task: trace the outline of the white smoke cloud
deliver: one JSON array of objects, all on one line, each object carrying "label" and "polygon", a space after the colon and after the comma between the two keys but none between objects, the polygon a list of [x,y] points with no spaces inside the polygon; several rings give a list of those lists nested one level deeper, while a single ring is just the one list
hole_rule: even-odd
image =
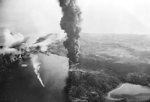
[{"label": "white smoke cloud", "polygon": [[2,32],[4,39],[4,45],[3,46],[7,48],[11,47],[16,44],[21,43],[25,40],[24,36],[23,35],[19,33],[15,34],[11,33],[10,30],[6,29],[5,29],[3,33]]},{"label": "white smoke cloud", "polygon": [[17,54],[21,53],[17,50],[13,48],[2,48],[4,49],[0,49],[0,54],[4,54],[2,55],[9,54]]},{"label": "white smoke cloud", "polygon": [[3,31],[1,31],[1,41],[2,39],[1,44],[2,48],[0,50],[0,54],[18,54],[21,52],[14,48],[10,48],[13,46],[17,44],[20,44],[21,46],[22,42],[24,42],[25,39],[23,35],[19,33],[17,34],[15,34],[11,33],[11,31],[7,29],[3,29]]},{"label": "white smoke cloud", "polygon": [[[42,52],[44,52],[48,50],[48,46],[58,42],[60,39],[58,35],[58,34],[49,34],[43,37],[40,37],[39,39],[38,38],[35,44],[31,45],[32,47],[40,47],[40,49]],[[41,41],[38,41],[39,39],[43,39]],[[37,42],[38,41],[38,42]]]},{"label": "white smoke cloud", "polygon": [[[57,44],[57,41],[58,43],[61,39],[62,41],[62,36],[61,38],[58,34],[54,33],[49,34],[38,38],[39,39],[35,39],[35,41],[31,43],[27,43],[29,42],[25,40],[27,40],[22,34],[18,33],[16,34],[15,32],[15,34],[11,32],[11,31],[7,29],[3,29],[3,31],[1,31],[1,35],[0,39],[1,37],[0,41],[1,41],[0,43],[2,47],[0,50],[0,53],[3,54],[12,53],[16,54],[20,52],[21,54],[21,51],[18,51],[22,48],[29,51],[30,53],[30,47],[33,50],[37,50],[43,52],[49,51],[48,50],[49,46],[52,46]],[[13,48],[16,47],[18,48]],[[40,49],[35,49],[38,48]],[[30,39],[32,39],[31,37]]]}]

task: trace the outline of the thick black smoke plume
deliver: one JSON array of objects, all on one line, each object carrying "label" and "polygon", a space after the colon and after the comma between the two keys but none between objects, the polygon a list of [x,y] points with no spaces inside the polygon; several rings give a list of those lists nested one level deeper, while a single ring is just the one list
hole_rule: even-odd
[{"label": "thick black smoke plume", "polygon": [[68,51],[68,55],[67,55],[69,59],[69,63],[70,65],[74,65],[78,64],[79,60],[79,43],[78,38],[79,40],[79,34],[81,30],[80,26],[81,18],[81,12],[79,8],[76,4],[76,0],[59,0],[60,5],[62,9],[63,15],[62,20],[61,18],[61,22],[60,24],[62,29],[67,33],[67,37],[68,37],[66,41],[65,40],[64,45]]}]

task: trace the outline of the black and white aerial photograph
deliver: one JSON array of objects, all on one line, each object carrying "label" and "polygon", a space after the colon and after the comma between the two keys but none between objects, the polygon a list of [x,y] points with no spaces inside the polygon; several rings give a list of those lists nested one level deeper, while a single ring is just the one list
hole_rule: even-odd
[{"label": "black and white aerial photograph", "polygon": [[0,0],[0,102],[150,102],[150,0]]}]

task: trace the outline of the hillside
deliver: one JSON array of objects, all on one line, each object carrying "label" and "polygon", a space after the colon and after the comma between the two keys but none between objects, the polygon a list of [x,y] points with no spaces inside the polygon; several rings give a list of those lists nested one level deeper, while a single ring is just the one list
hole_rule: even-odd
[{"label": "hillside", "polygon": [[[91,69],[99,70],[98,66],[99,67],[106,67],[119,73],[121,71],[124,73],[132,72],[136,71],[137,72],[149,72],[150,56],[150,38],[145,35],[111,35],[105,34],[107,35],[93,36],[89,36],[85,34],[82,34],[80,41],[81,45],[81,65],[83,65],[83,67],[88,68],[92,66],[95,67]],[[90,60],[91,61],[96,64],[89,63],[91,62],[87,63],[85,62]]]},{"label": "hillside", "polygon": [[[106,94],[111,90],[116,87],[121,83],[130,82],[128,83],[138,84],[146,86],[149,86],[150,80],[150,75],[149,77],[150,71],[150,43],[149,45],[150,38],[145,35],[119,35],[115,34],[109,35],[108,34],[104,35],[92,36],[88,34],[81,34],[80,42],[81,46],[80,45],[81,50],[80,55],[80,64],[79,66],[80,70],[76,70],[71,72],[71,76],[69,80],[71,84],[70,92],[72,99],[73,99],[77,100],[72,102],[107,102],[105,99]],[[127,102],[123,100],[119,102]]]},{"label": "hillside", "polygon": [[[150,56],[149,58],[150,52],[150,47],[149,40],[150,38],[144,35],[104,35],[92,36],[88,34],[81,34],[80,43],[81,44],[80,51],[80,62],[79,66],[76,66],[69,70],[69,76],[66,80],[66,85],[63,91],[58,89],[60,87],[64,87],[61,83],[61,74],[67,74],[63,68],[64,66],[61,67],[60,62],[62,63],[62,61],[59,62],[57,57],[53,59],[51,53],[52,54],[56,54],[62,56],[66,56],[66,51],[63,45],[63,41],[58,41],[57,43],[51,44],[48,48],[46,52],[38,52],[39,48],[37,47],[29,52],[24,51],[21,60],[18,55],[15,56],[11,54],[0,55],[0,66],[1,64],[0,73],[1,73],[0,77],[1,89],[0,94],[1,92],[0,100],[10,102],[16,102],[16,100],[19,102],[47,102],[52,99],[57,101],[53,102],[58,102],[63,99],[67,102],[111,102],[106,99],[108,92],[114,89],[122,83],[130,83],[137,84],[150,87]],[[29,56],[32,53],[37,53],[37,52],[50,57],[44,61],[49,63],[46,69],[39,71],[43,79],[45,75],[48,82],[46,87],[43,87],[40,82],[31,63],[32,62]],[[56,89],[53,89],[54,87],[50,90],[47,88],[52,85],[56,86]],[[61,72],[57,75],[55,75],[56,71]],[[61,93],[63,93],[63,97],[59,97]],[[127,102],[125,99],[119,102]],[[45,68],[41,64],[41,69]],[[39,99],[40,95],[43,97]],[[55,82],[59,83],[58,86]],[[26,64],[28,66],[23,66]],[[8,100],[6,99],[11,98]],[[53,60],[55,61],[49,61]]]}]

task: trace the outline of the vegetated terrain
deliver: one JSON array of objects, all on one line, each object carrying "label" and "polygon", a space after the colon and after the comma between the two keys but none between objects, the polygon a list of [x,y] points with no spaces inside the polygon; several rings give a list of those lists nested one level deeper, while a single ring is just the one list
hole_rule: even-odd
[{"label": "vegetated terrain", "polygon": [[80,40],[81,47],[80,58],[80,62],[79,69],[81,70],[76,70],[70,71],[70,75],[69,79],[68,79],[71,84],[70,87],[69,95],[70,99],[74,101],[75,102],[105,102],[105,97],[109,91],[113,89],[119,85],[121,83],[130,82],[128,83],[139,84],[145,86],[150,86],[150,43],[150,39],[148,36],[144,35],[132,35],[128,34],[122,35],[113,34],[99,35],[93,36],[90,34],[82,34]]},{"label": "vegetated terrain", "polygon": [[[89,34],[81,34],[80,45],[81,43],[80,56],[80,64],[71,70],[69,72],[69,76],[67,79],[67,84],[64,90],[64,96],[66,96],[66,102],[106,102],[105,97],[109,91],[117,87],[120,83],[124,83],[126,82],[148,86],[150,85],[150,42],[149,44],[150,38],[144,35],[114,35],[116,34],[108,35],[109,34],[103,35],[92,36]],[[42,87],[37,78],[32,65],[31,66],[29,56],[24,55],[22,59],[18,59],[19,56],[15,56],[6,54],[0,56],[0,90],[1,97],[0,95],[0,101],[5,102],[44,102],[42,101],[50,95],[47,94],[52,94],[51,92],[47,91],[47,89]],[[58,42],[57,46],[49,46],[55,48],[50,48],[50,52],[63,56],[66,55],[66,51],[64,47],[62,42]],[[28,63],[29,65],[27,68],[22,67],[20,63]],[[57,96],[53,97],[57,99]]]}]

